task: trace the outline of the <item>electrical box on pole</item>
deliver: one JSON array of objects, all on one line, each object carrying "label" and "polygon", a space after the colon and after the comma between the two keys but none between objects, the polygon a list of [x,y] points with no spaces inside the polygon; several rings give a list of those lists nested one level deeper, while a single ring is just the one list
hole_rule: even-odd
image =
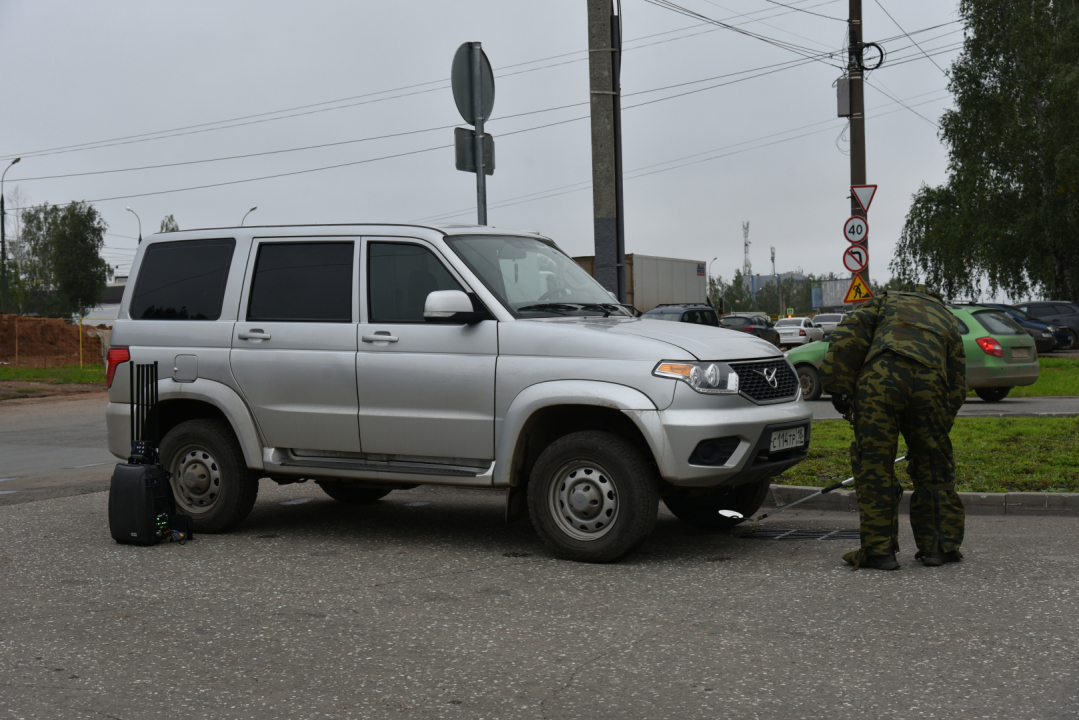
[{"label": "electrical box on pole", "polygon": [[479,225],[487,225],[486,176],[494,173],[494,144],[493,137],[484,133],[484,122],[488,119],[493,108],[495,91],[493,71],[480,42],[466,42],[459,47],[454,56],[451,68],[451,86],[456,105],[465,122],[475,127],[472,131],[462,128],[455,128],[456,166],[458,170],[476,173],[477,182],[477,216]]}]

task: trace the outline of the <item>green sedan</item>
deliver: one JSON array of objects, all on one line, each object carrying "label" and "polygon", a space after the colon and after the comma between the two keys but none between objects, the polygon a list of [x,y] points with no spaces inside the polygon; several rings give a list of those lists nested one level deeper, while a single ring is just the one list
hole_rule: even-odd
[{"label": "green sedan", "polygon": [[[1032,384],[1037,381],[1040,369],[1033,339],[1005,313],[997,309],[974,306],[949,306],[959,322],[967,361],[967,385],[985,402],[996,402],[1007,396],[1012,387]],[[790,351],[786,356],[797,372],[804,400],[815,400],[820,398],[822,391],[819,369],[827,352],[828,341],[817,341]]]}]

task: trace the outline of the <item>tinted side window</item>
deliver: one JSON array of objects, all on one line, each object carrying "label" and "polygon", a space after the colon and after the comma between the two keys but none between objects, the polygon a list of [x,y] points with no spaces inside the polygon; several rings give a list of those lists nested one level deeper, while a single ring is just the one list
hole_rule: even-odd
[{"label": "tinted side window", "polygon": [[702,315],[704,320],[704,324],[712,326],[718,326],[719,324],[716,314],[712,311],[702,311]]},{"label": "tinted side window", "polygon": [[956,319],[959,327],[959,331],[961,335],[967,335],[970,331],[968,327],[962,320],[957,317]]},{"label": "tinted side window", "polygon": [[247,321],[324,322],[352,322],[353,242],[303,242],[299,243],[265,243],[260,245],[255,265],[247,316]]},{"label": "tinted side window", "polygon": [[1073,306],[1060,304],[1054,306],[1057,313],[1063,315],[1076,314],[1078,311]]},{"label": "tinted side window", "polygon": [[1052,306],[1031,306],[1026,309],[1028,313],[1036,317],[1047,317],[1055,315],[1056,313]]},{"label": "tinted side window", "polygon": [[180,320],[214,320],[219,319],[235,242],[232,238],[156,243],[146,249],[129,310],[131,319]]},{"label": "tinted side window", "polygon": [[368,244],[368,293],[370,322],[424,322],[423,311],[427,296],[430,292],[444,290],[464,290],[445,267],[431,251],[422,246],[404,243],[385,243],[373,242]]}]

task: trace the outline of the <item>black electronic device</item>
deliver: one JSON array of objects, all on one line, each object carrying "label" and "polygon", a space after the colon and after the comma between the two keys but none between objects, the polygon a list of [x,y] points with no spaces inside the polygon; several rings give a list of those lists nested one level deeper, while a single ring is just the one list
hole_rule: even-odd
[{"label": "black electronic device", "polygon": [[117,464],[112,477],[109,498],[109,522],[111,535],[119,543],[143,545],[152,545],[169,538],[185,542],[193,537],[191,518],[178,512],[170,481],[170,474],[161,466],[158,448],[159,437],[158,396],[158,363],[130,365],[130,428],[132,444],[131,454],[127,462]]}]

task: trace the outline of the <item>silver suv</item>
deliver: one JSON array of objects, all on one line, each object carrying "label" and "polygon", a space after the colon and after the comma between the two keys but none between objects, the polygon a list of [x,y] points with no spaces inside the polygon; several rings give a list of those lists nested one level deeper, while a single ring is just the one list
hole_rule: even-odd
[{"label": "silver suv", "polygon": [[539,535],[559,556],[587,561],[613,561],[644,539],[654,526],[660,498],[679,519],[702,527],[725,527],[738,522],[717,512],[730,509],[747,516],[760,507],[772,477],[806,458],[812,420],[792,367],[771,344],[735,331],[683,323],[657,323],[634,318],[547,237],[466,226],[352,225],[213,229],[153,235],[139,247],[113,332],[107,372],[110,390],[107,418],[110,450],[120,458],[130,454],[129,377],[132,363],[159,362],[161,453],[180,504],[202,532],[224,531],[241,523],[252,508],[261,477],[284,484],[313,479],[331,498],[348,503],[372,503],[395,489],[434,484],[503,490],[509,519],[528,513]]}]

